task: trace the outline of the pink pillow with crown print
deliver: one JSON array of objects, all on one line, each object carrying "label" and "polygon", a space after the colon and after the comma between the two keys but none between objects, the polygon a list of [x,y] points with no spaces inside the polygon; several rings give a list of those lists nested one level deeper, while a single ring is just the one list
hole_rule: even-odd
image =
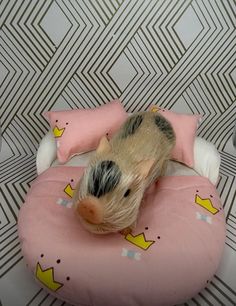
[{"label": "pink pillow with crown print", "polygon": [[194,141],[196,136],[196,132],[202,116],[198,114],[194,115],[177,113],[166,109],[161,108],[155,105],[150,106],[150,111],[159,113],[169,121],[172,125],[176,135],[176,143],[174,148],[172,152],[172,159],[185,164],[190,167],[194,167]]},{"label": "pink pillow with crown print", "polygon": [[106,104],[92,109],[77,109],[62,111],[50,111],[44,114],[49,122],[56,140],[57,146],[57,157],[60,163],[65,163],[74,155],[94,150],[97,146],[102,136],[107,135],[109,139],[120,127],[127,118],[128,115],[119,100],[114,100]]}]

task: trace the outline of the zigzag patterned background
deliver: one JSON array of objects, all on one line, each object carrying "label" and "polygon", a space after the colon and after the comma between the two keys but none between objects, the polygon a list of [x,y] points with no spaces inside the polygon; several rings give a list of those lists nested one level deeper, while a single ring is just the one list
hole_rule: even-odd
[{"label": "zigzag patterned background", "polygon": [[145,110],[153,103],[178,111],[203,114],[204,119],[199,129],[199,135],[215,144],[220,152],[222,160],[220,172],[220,179],[217,187],[222,199],[227,219],[227,236],[224,256],[220,268],[212,281],[206,289],[185,305],[236,305],[236,152],[232,144],[232,136],[236,115],[236,64],[236,6],[234,0],[92,0],[19,0],[1,0],[0,5],[0,93],[2,144],[0,156],[0,209],[0,251],[1,299],[4,306],[19,305],[67,305],[40,289],[26,269],[21,253],[16,226],[18,213],[31,182],[36,176],[35,158],[39,142],[49,127],[43,116],[44,112],[51,109],[68,109],[78,107],[86,108],[101,105],[114,98],[120,98],[127,111]]}]

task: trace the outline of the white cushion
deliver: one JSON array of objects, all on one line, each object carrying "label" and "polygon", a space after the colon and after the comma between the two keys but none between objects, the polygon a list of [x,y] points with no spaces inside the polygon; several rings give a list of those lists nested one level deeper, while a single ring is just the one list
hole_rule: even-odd
[{"label": "white cushion", "polygon": [[[215,146],[211,143],[207,141],[200,137],[196,137],[194,144],[194,165],[193,169],[186,166],[177,162],[171,161],[170,162],[167,168],[166,175],[168,176],[195,175],[199,175],[208,178],[212,184],[216,185],[219,175],[220,159],[220,155]],[[60,164],[56,158],[56,142],[52,133],[53,132],[48,132],[43,138],[40,144],[38,149],[36,161],[37,169],[37,173],[40,174],[51,166],[56,166]],[[91,152],[86,153],[75,156],[63,166],[86,166],[88,162]]]},{"label": "white cushion", "polygon": [[199,137],[196,137],[194,145],[194,169],[198,174],[207,178],[212,182],[212,184],[216,185],[218,180],[219,175],[220,161],[220,155],[215,146],[211,143]]}]

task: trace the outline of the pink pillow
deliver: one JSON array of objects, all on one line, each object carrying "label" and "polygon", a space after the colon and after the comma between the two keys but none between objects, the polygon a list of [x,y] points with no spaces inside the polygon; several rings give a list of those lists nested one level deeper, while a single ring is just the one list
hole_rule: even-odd
[{"label": "pink pillow", "polygon": [[158,112],[166,118],[172,125],[176,135],[176,144],[172,152],[172,159],[180,162],[185,164],[190,167],[194,167],[194,152],[193,150],[197,127],[199,122],[201,118],[201,115],[197,115],[181,114],[165,109],[160,108],[156,105],[152,105],[150,109],[153,112]]},{"label": "pink pillow", "polygon": [[91,109],[78,109],[62,111],[50,111],[44,114],[48,120],[52,129],[57,142],[57,155],[59,162],[63,163],[67,162],[69,158],[76,154],[87,152],[93,150],[97,147],[101,137],[107,134],[109,138],[117,131],[128,116],[119,100],[115,100],[102,106]]}]

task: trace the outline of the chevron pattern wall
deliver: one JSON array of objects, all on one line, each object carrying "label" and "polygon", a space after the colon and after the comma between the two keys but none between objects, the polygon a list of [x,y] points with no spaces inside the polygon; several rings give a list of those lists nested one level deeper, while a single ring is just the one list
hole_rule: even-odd
[{"label": "chevron pattern wall", "polygon": [[21,253],[16,224],[18,212],[31,183],[36,176],[35,157],[39,142],[49,127],[43,116],[44,112],[51,109],[57,110],[80,107],[87,108],[103,104],[114,98],[120,98],[127,111],[146,110],[151,103],[182,112],[201,113],[204,119],[199,129],[199,135],[215,144],[221,154],[222,162],[218,190],[223,201],[227,220],[227,236],[225,252],[222,264],[214,279],[204,291],[184,305],[236,305],[236,152],[232,143],[232,136],[236,118],[236,6],[234,0],[61,0],[1,0],[0,5],[0,115],[2,142],[0,156],[0,271],[1,279],[0,298],[4,306],[19,305],[67,305],[48,294],[36,285],[27,271]]}]

